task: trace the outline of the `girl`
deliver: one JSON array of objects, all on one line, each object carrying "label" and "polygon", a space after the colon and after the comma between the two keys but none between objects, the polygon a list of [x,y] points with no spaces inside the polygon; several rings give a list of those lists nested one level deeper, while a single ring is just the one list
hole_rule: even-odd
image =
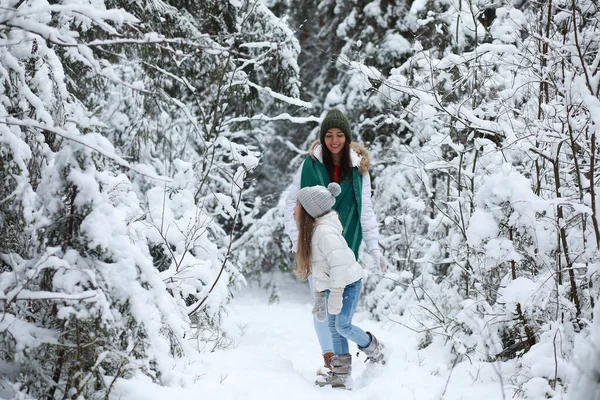
[{"label": "girl", "polygon": [[[379,249],[379,234],[377,221],[372,207],[371,196],[371,184],[369,173],[370,155],[365,146],[352,140],[352,134],[349,121],[341,111],[334,109],[327,113],[320,126],[320,136],[310,147],[309,154],[297,172],[289,189],[285,211],[285,229],[293,244],[293,251],[297,251],[298,231],[292,212],[297,203],[297,193],[301,188],[316,185],[326,186],[331,182],[340,183],[341,191],[333,208],[337,211],[343,227],[343,235],[348,245],[354,253],[355,260],[358,260],[358,251],[360,244],[364,239],[367,249],[383,273],[386,268],[386,262]],[[314,318],[314,326],[321,349],[325,365],[318,370],[317,375],[326,376],[331,367],[329,360],[333,353],[333,344],[327,321],[321,322]],[[309,283],[312,288],[312,278],[309,276]]]},{"label": "girl", "polygon": [[348,346],[348,340],[354,341],[372,363],[384,363],[383,346],[372,334],[352,325],[352,319],[358,303],[362,285],[363,268],[357,263],[353,252],[342,235],[342,227],[337,212],[331,210],[342,188],[336,183],[330,183],[327,188],[320,186],[313,186],[300,189],[297,194],[298,201],[294,211],[294,216],[298,229],[298,237],[296,258],[297,266],[294,272],[300,279],[306,280],[312,273],[314,298],[313,314],[318,321],[324,321],[328,315],[328,325],[332,338],[334,354],[331,358],[331,369],[326,376],[318,378],[315,383],[321,386],[330,385],[334,387],[349,388],[351,384],[351,357]]}]

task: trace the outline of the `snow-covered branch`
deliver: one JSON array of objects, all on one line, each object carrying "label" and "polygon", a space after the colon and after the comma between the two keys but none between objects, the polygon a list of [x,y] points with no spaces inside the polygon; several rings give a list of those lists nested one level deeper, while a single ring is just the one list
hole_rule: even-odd
[{"label": "snow-covered branch", "polygon": [[12,117],[0,116],[0,124],[12,125],[36,129],[53,133],[67,140],[77,143],[98,153],[124,167],[150,179],[162,182],[170,182],[170,178],[157,175],[144,166],[131,164],[115,153],[115,151],[111,144],[107,140],[97,133],[90,133],[83,135],[76,133],[70,133],[62,129],[46,125],[34,120],[28,119],[24,119],[20,120]]}]

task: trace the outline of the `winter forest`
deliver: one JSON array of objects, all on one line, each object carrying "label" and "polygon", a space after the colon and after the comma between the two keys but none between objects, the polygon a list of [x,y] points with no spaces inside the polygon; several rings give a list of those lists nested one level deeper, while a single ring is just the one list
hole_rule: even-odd
[{"label": "winter forest", "polygon": [[[512,364],[503,379],[513,386],[512,398],[600,400],[600,159],[600,6],[597,0],[136,0],[0,0],[0,397],[8,399],[109,399],[117,383],[141,375],[160,385],[173,386],[173,361],[218,350],[223,341],[222,321],[240,288],[254,281],[277,303],[281,291],[272,276],[293,270],[292,244],[284,232],[283,208],[289,183],[317,135],[322,116],[333,107],[343,110],[351,121],[354,140],[365,144],[371,152],[372,197],[388,272],[368,275],[360,307],[375,321],[396,321],[418,335],[418,350],[436,346],[448,350],[448,370],[462,363]],[[365,250],[363,264],[372,262]]]}]

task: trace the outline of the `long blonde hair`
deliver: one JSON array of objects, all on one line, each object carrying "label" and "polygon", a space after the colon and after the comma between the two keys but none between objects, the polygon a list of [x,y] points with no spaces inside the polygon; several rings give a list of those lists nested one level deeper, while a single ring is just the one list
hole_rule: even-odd
[{"label": "long blonde hair", "polygon": [[312,250],[311,246],[314,227],[315,223],[315,219],[301,206],[298,224],[298,230],[299,230],[297,246],[296,261],[297,265],[294,271],[295,276],[302,280],[307,280],[312,271],[311,264],[311,252]]}]

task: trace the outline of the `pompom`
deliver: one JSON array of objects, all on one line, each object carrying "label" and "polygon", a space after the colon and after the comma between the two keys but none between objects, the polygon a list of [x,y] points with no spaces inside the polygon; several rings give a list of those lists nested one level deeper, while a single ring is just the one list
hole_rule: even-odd
[{"label": "pompom", "polygon": [[341,193],[341,189],[340,185],[334,182],[333,182],[329,184],[327,188],[328,188],[329,192],[335,197],[336,197]]}]

